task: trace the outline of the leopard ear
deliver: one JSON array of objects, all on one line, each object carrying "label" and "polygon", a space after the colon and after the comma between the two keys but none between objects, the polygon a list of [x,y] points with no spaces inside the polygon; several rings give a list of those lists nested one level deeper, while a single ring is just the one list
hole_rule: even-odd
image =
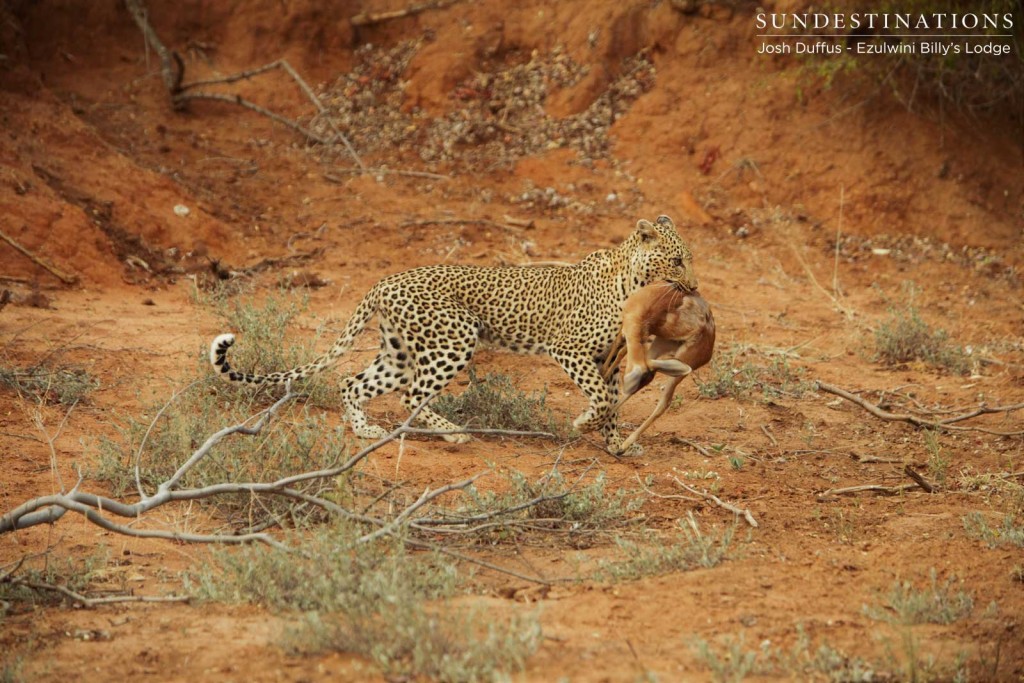
[{"label": "leopard ear", "polygon": [[637,222],[637,232],[642,242],[647,242],[654,241],[659,236],[656,227],[651,223],[644,219],[642,219]]},{"label": "leopard ear", "polygon": [[661,215],[655,220],[658,224],[665,227],[674,229],[675,228],[674,224],[672,220],[669,216],[665,215]]}]

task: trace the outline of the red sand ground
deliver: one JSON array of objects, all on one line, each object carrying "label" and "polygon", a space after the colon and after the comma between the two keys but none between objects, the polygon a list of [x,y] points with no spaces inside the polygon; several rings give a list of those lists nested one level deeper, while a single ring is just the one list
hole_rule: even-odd
[{"label": "red sand ground", "polygon": [[[811,378],[858,390],[911,388],[926,405],[1010,404],[1024,400],[1024,305],[1020,285],[1024,199],[1019,119],[960,120],[922,101],[911,112],[855,73],[827,88],[813,62],[757,56],[751,11],[708,4],[686,15],[665,2],[472,2],[356,30],[345,2],[152,2],[151,21],[168,45],[186,54],[191,75],[225,74],[285,57],[313,84],[328,84],[357,62],[353,49],[430,35],[404,74],[407,103],[439,116],[458,105],[450,93],[477,70],[559,47],[592,73],[574,88],[553,88],[548,113],[560,117],[583,110],[617,76],[620,60],[646,48],[656,68],[655,82],[611,128],[613,161],[579,165],[572,150],[552,150],[475,172],[423,165],[413,149],[367,153],[370,164],[449,173],[451,179],[339,174],[353,164],[344,153],[306,147],[293,132],[231,105],[199,102],[184,112],[172,112],[154,60],[120,2],[0,3],[0,228],[78,282],[68,287],[2,243],[0,272],[15,301],[0,312],[5,366],[29,366],[46,358],[79,365],[98,378],[102,387],[72,413],[54,445],[65,482],[121,417],[139,413],[141,392],[167,391],[220,326],[212,314],[192,301],[193,277],[213,259],[232,269],[319,248],[302,267],[333,283],[309,292],[309,309],[340,327],[364,291],[383,275],[415,265],[573,260],[623,239],[638,218],[672,214],[695,253],[702,291],[716,311],[719,353],[744,348],[736,363],[764,364],[781,348]],[[684,397],[644,438],[644,455],[615,461],[589,437],[563,453],[567,477],[597,463],[615,490],[650,475],[659,494],[678,493],[668,478],[677,471],[715,471],[721,495],[749,508],[761,524],[720,567],[610,585],[585,581],[534,594],[546,638],[521,680],[632,681],[648,670],[664,681],[710,679],[690,642],[743,636],[747,645],[792,646],[800,624],[813,639],[899,671],[900,634],[863,614],[900,579],[922,585],[933,567],[940,578],[957,576],[975,599],[971,616],[950,625],[913,627],[922,660],[934,655],[949,671],[958,652],[969,653],[972,680],[1019,680],[1024,673],[1024,585],[1011,576],[1024,554],[1012,546],[991,549],[964,534],[962,516],[977,510],[995,523],[1020,500],[1020,477],[972,488],[970,476],[1021,471],[1022,439],[967,432],[938,437],[950,465],[945,491],[816,500],[825,489],[867,483],[905,484],[904,462],[927,472],[924,434],[908,425],[882,422],[824,392],[769,400],[703,399],[685,382]],[[309,680],[377,678],[370,665],[343,655],[288,657],[279,643],[290,618],[258,608],[202,604],[78,609],[13,607],[0,623],[0,650],[32,681],[96,672],[115,679],[142,674],[161,680]],[[0,537],[0,564],[53,547],[56,557],[84,557],[102,544],[130,559],[128,579],[140,595],[175,590],[175,573],[201,560],[207,549],[116,537],[69,516],[55,526]],[[411,490],[440,485],[496,465],[537,475],[557,456],[549,443],[481,438],[461,447],[422,439],[409,443],[399,465]],[[891,304],[903,305],[908,280],[923,316],[972,349],[976,372],[968,377],[937,373],[918,362],[890,369],[872,361],[872,337]],[[0,391],[0,511],[54,490],[49,448],[32,420],[37,404]],[[524,389],[549,388],[556,412],[572,418],[585,400],[552,361],[485,352],[479,368],[511,373]],[[308,122],[312,105],[281,73],[232,86],[231,91]],[[488,559],[554,578],[572,576],[577,549],[494,549]],[[691,509],[707,527],[728,523],[728,512],[696,501],[653,497],[642,508],[653,528],[669,529]],[[475,601],[510,613],[526,583],[494,575]],[[535,222],[528,230],[450,223],[398,229],[403,221],[467,217],[500,222],[506,214]],[[550,208],[513,201],[531,188],[552,188],[580,204]],[[658,395],[650,388],[626,405],[625,420],[638,424]],[[269,288],[295,268],[281,265],[257,275],[258,288]],[[67,409],[51,404],[38,411],[52,435]],[[401,419],[396,405],[383,401],[370,407],[381,423]],[[991,427],[1021,430],[1020,413],[980,421]],[[397,446],[372,455],[384,470],[396,467]],[[723,447],[707,459],[677,438]],[[187,522],[187,510],[155,514],[169,527]],[[373,0],[363,10],[395,9],[402,4]],[[895,460],[889,463],[856,462],[850,453]]]}]

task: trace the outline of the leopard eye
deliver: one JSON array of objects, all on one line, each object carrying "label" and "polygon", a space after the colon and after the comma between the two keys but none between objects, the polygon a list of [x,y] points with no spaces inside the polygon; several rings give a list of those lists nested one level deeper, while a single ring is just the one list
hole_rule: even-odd
[{"label": "leopard eye", "polygon": [[678,257],[674,257],[670,259],[671,266],[672,265],[677,267],[682,265],[682,259]]}]

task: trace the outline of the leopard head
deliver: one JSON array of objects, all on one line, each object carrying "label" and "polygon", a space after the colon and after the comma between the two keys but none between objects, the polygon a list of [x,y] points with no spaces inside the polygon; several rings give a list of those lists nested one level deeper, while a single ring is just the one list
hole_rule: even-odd
[{"label": "leopard head", "polygon": [[690,249],[679,235],[671,219],[667,216],[661,215],[652,223],[643,219],[638,221],[636,229],[622,245],[628,260],[628,276],[633,290],[658,281],[667,281],[680,288],[688,291],[697,290],[698,282],[692,266],[693,255]]}]

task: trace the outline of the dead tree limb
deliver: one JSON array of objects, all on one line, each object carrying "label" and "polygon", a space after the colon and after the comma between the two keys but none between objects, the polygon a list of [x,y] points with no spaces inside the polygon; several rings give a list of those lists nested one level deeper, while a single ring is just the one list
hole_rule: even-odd
[{"label": "dead tree limb", "polygon": [[136,596],[132,595],[116,596],[108,596],[91,598],[61,585],[52,584],[13,577],[8,577],[0,582],[23,586],[37,591],[42,590],[59,593],[84,607],[89,608],[99,605],[132,602],[158,603],[179,602],[188,602],[191,598],[187,596]]},{"label": "dead tree limb", "polygon": [[732,504],[722,500],[713,494],[697,489],[686,484],[677,477],[673,476],[672,479],[678,486],[689,492],[713,503],[735,514],[744,518],[750,526],[757,528],[759,525],[748,509],[740,508]]},{"label": "dead tree limb", "polygon": [[983,404],[968,412],[940,420],[931,420],[908,413],[893,413],[846,390],[824,382],[816,381],[817,389],[838,396],[859,406],[880,419],[887,421],[904,422],[920,428],[948,431],[974,431],[1001,436],[1024,436],[1024,430],[1010,431],[1001,431],[980,427],[955,424],[981,415],[988,414],[1007,413],[1024,409],[1024,403],[1002,406],[987,406]]},{"label": "dead tree limb", "polygon": [[926,480],[921,474],[917,472],[907,463],[902,471],[913,480],[924,490],[929,493],[934,493],[937,489],[937,487]]},{"label": "dead tree limb", "polygon": [[457,3],[460,0],[436,0],[411,6],[398,10],[375,13],[361,13],[354,16],[350,19],[351,24],[356,27],[367,26],[401,18],[412,16],[426,11],[446,8]]},{"label": "dead tree limb", "polygon": [[77,276],[68,275],[34,254],[0,229],[0,239],[2,239],[37,265],[41,267],[59,279],[65,284],[70,285],[75,285],[78,281]]},{"label": "dead tree limb", "polygon": [[366,166],[347,138],[339,129],[326,108],[306,81],[284,58],[265,65],[227,76],[184,83],[185,65],[179,55],[166,47],[148,20],[148,12],[142,0],[125,0],[125,4],[145,38],[147,46],[152,46],[160,59],[162,78],[175,108],[179,108],[191,100],[209,100],[233,104],[252,110],[300,133],[308,140],[321,144],[332,142],[296,122],[236,95],[228,95],[193,90],[198,87],[209,85],[235,83],[279,68],[291,77],[317,110],[317,115],[322,116],[334,134],[334,140],[340,140],[357,165],[362,169]]},{"label": "dead tree limb", "polygon": [[148,20],[148,10],[141,0],[125,0],[125,5],[137,25],[143,34],[148,50],[150,46],[155,51],[160,62],[160,69],[162,78],[169,94],[173,99],[179,90],[183,75],[182,71],[175,72],[172,66],[172,53],[162,42]]},{"label": "dead tree limb", "polygon": [[918,488],[918,483],[891,486],[879,485],[876,484],[860,485],[826,490],[817,496],[817,500],[822,502],[831,500],[840,495],[850,495],[865,492],[870,492],[879,493],[885,495],[896,495],[912,489]]}]

